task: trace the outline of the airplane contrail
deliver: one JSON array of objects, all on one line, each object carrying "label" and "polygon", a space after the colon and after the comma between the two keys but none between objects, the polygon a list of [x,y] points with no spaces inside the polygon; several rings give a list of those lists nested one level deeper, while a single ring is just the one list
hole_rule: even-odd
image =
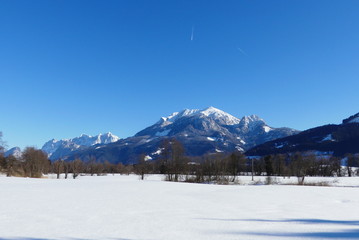
[{"label": "airplane contrail", "polygon": [[237,49],[238,50],[244,55],[248,56],[246,52],[240,48],[238,46]]},{"label": "airplane contrail", "polygon": [[192,42],[194,39],[194,26],[192,26],[192,29],[191,38],[190,38]]}]

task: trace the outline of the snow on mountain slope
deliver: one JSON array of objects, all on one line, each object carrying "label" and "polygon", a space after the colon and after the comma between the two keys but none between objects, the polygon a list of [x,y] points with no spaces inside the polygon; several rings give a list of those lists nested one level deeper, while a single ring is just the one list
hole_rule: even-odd
[{"label": "snow on mountain slope", "polygon": [[[244,151],[258,144],[281,137],[292,135],[299,132],[289,128],[274,128],[267,125],[264,120],[255,115],[247,116],[240,119],[214,107],[210,107],[202,110],[194,109],[186,109],[182,111],[173,113],[166,117],[162,117],[159,121],[139,132],[135,136],[123,139],[113,144],[106,145],[100,149],[90,148],[83,151],[77,151],[76,156],[81,158],[86,161],[94,157],[99,161],[108,161],[114,163],[132,164],[137,162],[141,154],[147,155],[153,159],[159,158],[159,154],[154,154],[160,147],[164,139],[169,138],[175,138],[182,143],[188,156],[200,156],[219,152],[228,153],[235,151]],[[75,157],[72,155],[66,159],[71,160]]]},{"label": "snow on mountain slope", "polygon": [[95,136],[91,136],[83,134],[79,137],[74,138],[70,139],[65,139],[59,140],[53,139],[47,142],[43,145],[42,150],[47,153],[50,159],[55,159],[59,158],[79,149],[84,149],[91,146],[99,144],[106,144],[115,142],[119,140],[120,138],[116,136],[109,132],[110,133],[100,134]]},{"label": "snow on mountain slope", "polygon": [[213,107],[209,107],[209,108],[203,110],[198,113],[201,115],[205,115],[203,116],[209,117],[219,122],[220,124],[225,125],[234,125],[239,124],[241,120],[223,111]]},{"label": "snow on mountain slope", "polygon": [[329,153],[334,155],[343,157],[347,154],[350,153],[354,154],[359,152],[358,148],[359,136],[359,113],[358,113],[343,120],[341,124],[333,124],[325,125],[309,129],[293,136],[288,136],[283,139],[277,139],[270,141],[268,141],[260,145],[257,145],[253,148],[248,150],[246,154],[259,156],[272,154],[302,152],[308,151],[315,152],[325,155]]},{"label": "snow on mountain slope", "polygon": [[209,107],[207,108],[202,110],[194,109],[186,109],[180,112],[175,112],[170,115],[167,117],[162,117],[159,122],[156,123],[159,124],[163,127],[171,124],[177,120],[184,117],[198,116],[199,117],[208,117],[213,119],[219,122],[224,125],[232,125],[239,124],[241,120],[223,111],[213,107]]},{"label": "snow on mountain slope", "polygon": [[359,116],[350,120],[350,123],[359,123]]},{"label": "snow on mountain slope", "polygon": [[343,120],[343,124],[354,123],[359,123],[359,113],[358,113],[356,114],[355,114],[351,116],[350,117]]},{"label": "snow on mountain slope", "polygon": [[4,153],[4,156],[7,157],[11,155],[18,159],[22,157],[22,153],[20,148],[19,147],[15,147],[10,149]]}]

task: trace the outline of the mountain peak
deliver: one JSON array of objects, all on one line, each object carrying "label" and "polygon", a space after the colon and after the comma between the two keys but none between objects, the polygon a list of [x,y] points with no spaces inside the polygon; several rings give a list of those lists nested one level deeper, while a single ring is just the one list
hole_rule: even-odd
[{"label": "mountain peak", "polygon": [[179,112],[175,112],[166,117],[163,117],[156,123],[161,125],[162,126],[166,126],[171,124],[178,119],[183,117],[202,116],[209,117],[215,120],[218,120],[221,124],[226,125],[234,125],[239,124],[240,121],[241,120],[223,111],[212,106],[211,106],[202,110],[196,109],[185,109]]},{"label": "mountain peak", "polygon": [[76,137],[71,139],[67,139],[57,140],[53,139],[47,142],[43,145],[42,150],[46,153],[47,153],[50,159],[58,158],[62,157],[61,152],[61,151],[65,152],[70,150],[71,151],[79,149],[86,147],[89,147],[98,144],[106,144],[118,141],[120,138],[116,136],[109,132],[104,134],[99,134],[95,136],[91,136],[86,134],[81,134],[80,137]]},{"label": "mountain peak", "polygon": [[80,138],[85,137],[92,137],[92,136],[82,133],[80,136]]},{"label": "mountain peak", "polygon": [[206,108],[202,110],[200,110],[200,114],[201,113],[207,116],[215,114],[228,114],[221,110],[211,106],[211,107]]},{"label": "mountain peak", "polygon": [[224,125],[235,125],[240,123],[240,119],[237,118],[221,110],[211,106],[205,109],[200,111],[199,113],[207,117],[210,117]]},{"label": "mountain peak", "polygon": [[223,112],[223,111],[219,109],[212,106],[206,108],[200,111],[203,112],[211,112],[209,113],[218,112]]},{"label": "mountain peak", "polygon": [[248,115],[250,116],[246,116],[242,117],[241,121],[243,121],[247,123],[253,122],[257,122],[259,121],[264,122],[264,120],[258,116],[256,115]]},{"label": "mountain peak", "polygon": [[15,157],[16,158],[21,158],[22,154],[21,149],[18,147],[14,147],[5,152],[4,156],[7,157],[11,155]]}]

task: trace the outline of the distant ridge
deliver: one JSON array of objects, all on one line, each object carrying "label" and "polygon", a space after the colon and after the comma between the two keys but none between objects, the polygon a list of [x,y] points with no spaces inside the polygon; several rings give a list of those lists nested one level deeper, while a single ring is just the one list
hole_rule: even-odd
[{"label": "distant ridge", "polygon": [[175,112],[166,117],[162,117],[159,121],[139,132],[132,137],[120,140],[116,142],[105,145],[74,149],[63,158],[67,160],[72,160],[77,157],[87,161],[94,158],[99,162],[107,161],[114,163],[132,164],[137,162],[141,154],[145,154],[147,160],[156,159],[161,155],[161,144],[164,139],[175,138],[183,144],[188,156],[200,156],[205,154],[218,153],[227,153],[235,151],[244,151],[264,142],[298,133],[299,131],[288,128],[276,128],[268,126],[263,119],[255,115],[247,116],[240,118],[235,117],[228,113],[214,107],[209,107],[203,110],[193,109],[186,109],[179,112]]},{"label": "distant ridge", "polygon": [[108,133],[96,135],[97,136],[90,136],[83,133],[80,137],[76,137],[71,139],[65,139],[59,140],[53,139],[47,142],[43,146],[41,150],[48,154],[48,157],[52,160],[62,158],[76,151],[85,149],[91,146],[96,145],[101,145],[115,142],[119,140],[120,138],[116,136],[109,132]]},{"label": "distant ridge", "polygon": [[336,125],[334,124],[317,127],[304,131],[296,135],[278,139],[264,143],[254,147],[246,152],[247,155],[255,155],[260,156],[272,154],[300,152],[311,151],[318,155],[324,155],[328,154],[338,156],[343,156],[348,153],[359,153],[359,113],[343,120],[342,124]]}]

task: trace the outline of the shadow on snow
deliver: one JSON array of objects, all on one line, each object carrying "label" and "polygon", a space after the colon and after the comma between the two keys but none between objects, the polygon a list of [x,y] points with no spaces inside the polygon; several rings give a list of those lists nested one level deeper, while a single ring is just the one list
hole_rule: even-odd
[{"label": "shadow on snow", "polygon": [[[0,237],[0,240],[61,240],[87,240],[89,239],[77,238],[38,238],[22,237],[6,238],[4,238]],[[132,240],[134,239],[122,238],[103,238],[106,240]]]},{"label": "shadow on snow", "polygon": [[223,231],[222,234],[245,235],[261,236],[276,237],[284,237],[288,238],[295,237],[299,237],[311,239],[317,239],[315,238],[324,239],[359,239],[359,225],[359,221],[334,220],[318,219],[287,219],[279,220],[257,219],[230,219],[208,218],[196,218],[202,220],[217,221],[240,222],[259,222],[282,223],[289,223],[312,224],[324,224],[348,226],[358,227],[353,229],[346,229],[341,231],[311,232],[252,232],[230,231]]}]

